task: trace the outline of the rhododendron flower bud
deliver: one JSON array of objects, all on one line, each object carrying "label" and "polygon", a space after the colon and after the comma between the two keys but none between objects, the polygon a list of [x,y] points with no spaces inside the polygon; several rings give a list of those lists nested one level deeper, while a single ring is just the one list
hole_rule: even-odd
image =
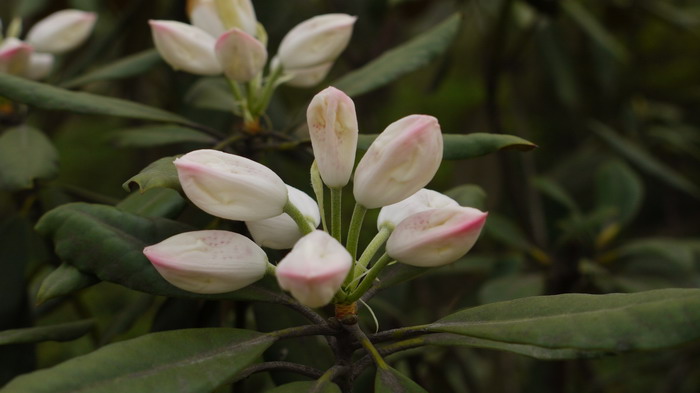
[{"label": "rhododendron flower bud", "polygon": [[358,126],[354,103],[351,98],[341,91],[333,87],[329,87],[317,94],[312,100],[307,110],[307,121],[314,154],[321,176],[325,184],[331,188],[340,188],[346,185],[350,179],[355,161],[355,153],[357,148],[358,132]]},{"label": "rhododendron flower bud", "polygon": [[[253,221],[246,221],[246,225],[254,241],[261,246],[276,249],[288,249],[293,247],[294,245],[303,235],[294,221],[288,214],[284,214],[268,219]],[[314,199],[302,191],[288,185],[287,186],[289,202],[295,206],[303,215],[309,224],[315,229],[320,223],[320,213],[318,205]]]},{"label": "rhododendron flower bud", "polygon": [[32,27],[27,34],[27,42],[34,47],[37,51],[58,54],[64,53],[82,44],[91,34],[97,18],[96,14],[72,9],[69,9],[56,12],[41,20]]},{"label": "rhododendron flower bud", "polygon": [[19,76],[23,76],[25,73],[29,64],[33,49],[30,45],[12,37],[4,40],[0,46],[0,72]]},{"label": "rhododendron flower bud", "polygon": [[175,286],[194,293],[211,294],[231,292],[249,285],[265,276],[268,261],[265,252],[248,238],[233,232],[217,230],[204,230],[182,233],[171,237],[157,244],[146,247],[143,252],[163,278]]},{"label": "rhododendron flower bud", "polygon": [[253,36],[256,34],[257,26],[257,21],[254,8],[250,0],[215,0],[217,11],[226,29],[238,28]]},{"label": "rhododendron flower bud", "polygon": [[348,44],[352,34],[353,27],[356,17],[345,14],[327,14],[313,17],[292,28],[281,41],[278,52],[279,60],[285,69],[302,69],[321,65],[335,60]]},{"label": "rhododendron flower bud", "polygon": [[32,53],[29,59],[29,61],[25,70],[25,76],[30,79],[35,80],[43,79],[52,71],[54,62],[54,55],[47,53]]},{"label": "rhododendron flower bud", "polygon": [[239,29],[235,28],[219,36],[215,48],[217,57],[228,79],[240,82],[246,82],[252,79],[261,72],[267,60],[267,50],[259,40]]},{"label": "rhododendron flower bud", "polygon": [[335,62],[331,61],[316,66],[298,69],[289,69],[285,70],[285,74],[290,75],[292,78],[285,82],[287,85],[295,87],[311,87],[316,85],[325,79]]},{"label": "rhododendron flower bud", "polygon": [[329,303],[340,288],[352,265],[353,259],[346,249],[335,239],[325,232],[317,230],[304,236],[295,244],[293,249],[279,263],[276,270],[276,277],[281,288],[291,292],[292,296],[301,303],[310,307],[320,307]]},{"label": "rhododendron flower bud", "polygon": [[218,13],[217,7],[214,0],[190,0],[188,3],[188,14],[192,25],[208,33],[214,37],[218,37],[227,30],[224,25]]},{"label": "rhododendron flower bud", "polygon": [[249,159],[215,150],[202,149],[188,153],[174,161],[177,170],[180,183],[187,197],[198,207],[206,212],[219,217],[235,220],[258,220],[277,216],[281,214],[287,201],[287,189],[280,177],[267,167]]},{"label": "rhododendron flower bud", "polygon": [[439,209],[433,209],[414,214],[401,221],[389,238],[386,245],[387,254],[400,262],[410,265],[422,267],[432,267],[445,265],[455,261],[468,252],[476,242],[485,223],[487,213],[474,208],[462,207],[450,207]]},{"label": "rhododendron flower bud", "polygon": [[181,22],[160,20],[150,20],[150,24],[155,45],[162,58],[176,70],[180,70],[199,75],[217,75],[223,72],[214,50],[215,44],[215,38],[198,28]]},{"label": "rhododendron flower bud", "polygon": [[357,202],[367,208],[376,208],[396,203],[408,197],[429,183],[438,169],[442,159],[443,149],[443,141],[439,124],[435,117],[424,115],[410,115],[390,124],[373,142],[355,170],[353,192]]},{"label": "rhododendron flower bud", "polygon": [[451,198],[439,192],[423,188],[409,197],[401,201],[391,205],[385,206],[380,210],[377,222],[377,229],[386,226],[393,228],[406,218],[412,215],[426,210],[449,207],[459,207],[459,204]]}]

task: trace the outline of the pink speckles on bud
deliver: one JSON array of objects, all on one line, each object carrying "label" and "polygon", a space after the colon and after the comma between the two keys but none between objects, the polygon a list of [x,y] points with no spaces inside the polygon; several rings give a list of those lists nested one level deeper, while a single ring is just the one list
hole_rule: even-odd
[{"label": "pink speckles on bud", "polygon": [[0,46],[0,72],[20,76],[24,76],[27,70],[33,50],[31,46],[15,38],[6,38]]},{"label": "pink speckles on bud", "polygon": [[312,67],[334,61],[347,46],[351,37],[356,17],[345,14],[326,14],[313,17],[292,28],[281,41],[278,52],[278,56],[282,65],[286,70],[301,69]]},{"label": "pink speckles on bud", "polygon": [[341,91],[333,87],[329,87],[317,94],[312,100],[307,110],[307,121],[314,154],[320,173],[321,177],[326,185],[331,188],[340,188],[346,185],[349,181],[354,164],[358,137],[358,126],[354,103],[351,98]]},{"label": "pink speckles on bud", "polygon": [[204,230],[178,234],[159,243],[145,248],[143,252],[163,278],[178,288],[195,293],[208,294],[231,292],[249,285],[263,277],[267,268],[267,257],[263,250],[248,238],[233,232],[214,230]]},{"label": "pink speckles on bud", "polygon": [[317,230],[306,235],[297,242],[292,250],[279,263],[276,270],[276,275],[280,288],[289,291],[296,300],[309,307],[320,307],[329,303],[340,288],[352,265],[353,259],[345,248],[336,240],[325,232]]},{"label": "pink speckles on bud", "polygon": [[403,220],[395,229],[388,240],[386,246],[387,254],[400,262],[410,265],[422,267],[433,267],[445,265],[454,262],[470,250],[478,238],[487,218],[487,213],[474,208],[462,207],[450,207],[446,208],[427,210],[410,216]]},{"label": "pink speckles on bud", "polygon": [[376,208],[396,203],[408,197],[429,183],[439,168],[443,152],[443,141],[440,126],[436,118],[426,115],[410,115],[390,124],[373,142],[355,170],[353,191],[356,201],[366,208]]},{"label": "pink speckles on bud", "polygon": [[94,13],[71,9],[66,9],[54,13],[41,20],[30,29],[27,35],[27,42],[34,47],[37,51],[55,54],[59,54],[67,52],[85,42],[92,32],[98,16]]},{"label": "pink speckles on bud", "polygon": [[261,164],[243,157],[215,150],[204,149],[191,152],[175,160],[179,181],[187,197],[199,208],[210,214],[227,219],[244,221],[264,219],[281,215],[288,198],[286,185],[273,171]]},{"label": "pink speckles on bud", "polygon": [[215,49],[217,57],[228,79],[240,82],[246,82],[252,79],[261,72],[267,60],[267,51],[263,44],[255,38],[242,30],[235,28],[221,35],[216,42]]},{"label": "pink speckles on bud", "polygon": [[412,215],[426,210],[449,207],[459,207],[459,204],[451,198],[439,192],[423,188],[409,197],[397,203],[383,207],[380,211],[377,222],[377,229],[386,226],[393,228],[406,218]]},{"label": "pink speckles on bud", "polygon": [[156,48],[163,59],[176,70],[180,70],[199,75],[218,75],[222,73],[222,69],[215,52],[215,38],[199,28],[181,22],[162,20],[150,20],[150,24],[153,38]]}]

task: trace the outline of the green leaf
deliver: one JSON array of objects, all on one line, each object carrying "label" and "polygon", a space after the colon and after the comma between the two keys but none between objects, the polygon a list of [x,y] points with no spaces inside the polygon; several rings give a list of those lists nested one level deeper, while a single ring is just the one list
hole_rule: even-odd
[{"label": "green leaf", "polygon": [[[443,134],[443,159],[447,160],[468,159],[482,156],[502,150],[511,150],[528,151],[538,147],[534,144],[517,136],[499,134],[479,133],[465,134]],[[359,136],[358,141],[358,149],[367,150],[378,134],[364,134]]]},{"label": "green leaf", "polygon": [[609,294],[603,295],[573,294],[533,297],[485,305],[460,311],[429,325],[428,331],[451,333],[495,341],[552,348],[618,352],[666,348],[700,339],[700,330],[696,329],[700,321],[700,289],[664,289],[630,294]]},{"label": "green leaf", "polygon": [[120,147],[150,147],[181,143],[195,143],[207,145],[212,145],[216,143],[216,139],[193,129],[175,125],[158,125],[154,126],[150,126],[119,130],[110,134],[109,139],[116,145]]},{"label": "green leaf", "polygon": [[181,190],[176,168],[173,162],[177,157],[164,157],[150,164],[139,173],[128,180],[123,184],[123,188],[127,191],[131,191],[136,186],[142,193],[152,188],[161,187],[170,188],[177,190]]},{"label": "green leaf", "polygon": [[613,208],[621,222],[630,222],[635,216],[641,206],[644,192],[643,185],[638,175],[624,162],[615,160],[607,163],[599,169],[597,176],[596,193],[597,206],[600,208]]},{"label": "green leaf", "polygon": [[359,96],[391,82],[403,75],[418,69],[428,63],[447,49],[459,30],[463,17],[461,13],[456,13],[437,26],[421,35],[402,45],[386,52],[381,56],[363,67],[347,74],[331,84],[351,96]]},{"label": "green leaf", "polygon": [[155,333],[106,346],[86,355],[69,360],[54,367],[23,375],[10,382],[0,392],[7,393],[22,392],[43,393],[73,393],[79,391],[97,393],[130,392],[135,393],[165,392],[174,393],[209,393],[231,380],[239,372],[258,358],[275,340],[274,336],[246,330],[226,328],[203,328]]},{"label": "green leaf", "polygon": [[486,209],[486,192],[480,186],[471,184],[465,184],[451,189],[445,192],[445,194],[455,200],[462,206],[473,207],[482,210]]},{"label": "green leaf", "polygon": [[582,6],[580,2],[572,0],[566,0],[561,2],[562,8],[582,29],[594,41],[619,61],[625,61],[627,57],[627,52],[624,46],[599,23],[598,19]]},{"label": "green leaf", "polygon": [[186,201],[177,191],[167,188],[153,188],[143,192],[134,192],[115,206],[123,211],[146,217],[155,217],[176,218],[182,211],[186,205]]},{"label": "green leaf", "polygon": [[666,183],[697,198],[700,198],[700,187],[693,183],[683,176],[657,159],[642,147],[618,135],[606,125],[599,123],[592,123],[591,127],[593,131],[607,143],[611,147],[620,154],[649,174]]},{"label": "green leaf", "polygon": [[209,78],[202,78],[192,86],[185,96],[185,102],[195,107],[226,112],[233,112],[238,106],[231,92],[231,89],[227,81],[223,78],[217,78],[211,77]]},{"label": "green leaf", "polygon": [[171,122],[180,124],[193,125],[190,121],[178,115],[153,107],[125,100],[86,93],[71,91],[21,78],[4,73],[0,73],[0,95],[15,101],[39,108],[50,110],[59,110],[87,114],[94,114],[156,121]]},{"label": "green leaf", "polygon": [[533,186],[553,200],[557,202],[569,210],[570,213],[575,214],[579,214],[580,210],[577,204],[567,191],[563,189],[560,185],[549,179],[542,177],[533,178]]},{"label": "green leaf", "polygon": [[47,341],[70,341],[81,337],[89,332],[93,328],[95,324],[93,320],[84,320],[80,321],[54,325],[28,328],[16,329],[0,331],[0,345],[27,343],[33,343]]},{"label": "green leaf", "polygon": [[692,272],[695,268],[695,251],[692,245],[685,240],[669,238],[639,238],[620,247],[613,251],[619,258],[628,258],[633,260],[648,259],[657,264],[661,264],[669,262],[681,268],[687,273]]},{"label": "green leaf", "polygon": [[531,296],[543,295],[545,282],[543,276],[539,274],[514,274],[489,280],[483,285],[479,292],[479,297],[482,304],[509,300]]},{"label": "green leaf", "polygon": [[381,367],[378,367],[375,379],[375,393],[427,393],[427,391],[420,386],[418,384],[391,367],[386,366],[385,368]]},{"label": "green leaf", "polygon": [[60,87],[68,88],[72,88],[84,85],[96,81],[121,79],[126,78],[140,74],[146,71],[161,61],[161,57],[155,49],[149,49],[123,58],[113,63],[100,67],[81,76],[62,83]]},{"label": "green leaf", "polygon": [[48,275],[43,280],[36,296],[36,303],[39,304],[51,299],[67,295],[79,290],[93,285],[101,281],[95,276],[82,272],[70,264],[63,263]]},{"label": "green leaf", "polygon": [[58,174],[58,152],[49,139],[39,130],[26,126],[12,128],[0,135],[0,189],[13,191],[32,188],[35,180],[52,178]]},{"label": "green leaf", "polygon": [[528,240],[526,236],[518,226],[508,218],[494,213],[490,213],[484,229],[487,234],[504,244],[520,251],[527,251],[532,249],[533,245]]},{"label": "green leaf", "polygon": [[266,393],[341,393],[340,387],[333,383],[327,382],[319,384],[319,381],[298,381],[281,385],[271,390],[266,391]]}]

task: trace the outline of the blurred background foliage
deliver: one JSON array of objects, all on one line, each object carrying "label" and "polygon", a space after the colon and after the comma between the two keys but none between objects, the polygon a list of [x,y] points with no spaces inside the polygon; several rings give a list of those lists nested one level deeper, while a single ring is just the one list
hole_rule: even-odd
[{"label": "blurred background foliage", "polygon": [[[464,18],[458,34],[448,51],[423,68],[377,90],[355,97],[361,133],[378,133],[393,120],[415,112],[437,116],[445,133],[489,132],[517,135],[537,144],[540,148],[530,153],[504,152],[466,161],[446,161],[430,188],[448,192],[462,203],[490,211],[488,225],[475,250],[458,263],[427,273],[413,268],[390,272],[398,282],[406,275],[424,274],[420,279],[388,289],[370,302],[382,329],[432,321],[462,307],[540,294],[630,292],[665,287],[697,287],[700,283],[700,208],[700,128],[700,2],[693,0],[357,0],[254,0],[257,15],[270,35],[270,54],[293,25],[318,13],[343,12],[359,16],[352,41],[323,85],[311,89],[279,88],[269,110],[271,128],[284,135],[303,134],[305,107],[317,90],[460,11]],[[47,134],[58,152],[60,170],[57,177],[38,181],[29,189],[0,191],[0,330],[95,318],[98,326],[87,336],[71,342],[0,346],[0,386],[17,374],[49,366],[112,342],[158,330],[221,325],[222,308],[229,310],[236,325],[268,330],[288,325],[293,315],[273,307],[159,298],[103,282],[75,294],[34,306],[34,298],[41,279],[58,265],[51,248],[31,229],[41,215],[52,208],[74,200],[116,204],[128,196],[121,184],[158,158],[184,153],[200,145],[179,143],[134,146],[122,131],[149,124],[141,121],[34,109],[3,100],[0,110],[3,130],[24,122]],[[149,51],[152,47],[148,19],[186,20],[184,1],[156,0],[2,0],[0,17],[5,23],[14,15],[23,16],[26,26],[57,9],[76,8],[100,13],[96,32],[84,48],[63,57],[48,83],[160,107],[226,133],[241,122],[225,111],[227,100],[189,74],[173,71]],[[436,348],[397,354],[391,363],[432,392],[697,392],[700,388],[700,348],[697,344],[669,351],[570,361],[538,361],[520,355],[469,348]],[[310,192],[307,170],[312,160],[308,144],[268,145],[254,141],[235,146],[276,170],[288,183]],[[75,78],[132,55],[144,56],[139,69],[126,77],[92,81]],[[271,359],[300,359],[307,364],[323,363],[323,355],[309,357],[314,341],[275,345],[267,356]],[[234,391],[255,391],[269,385],[271,376],[262,373],[234,386]],[[209,219],[189,206],[178,217],[203,226]],[[375,330],[370,314],[361,314],[368,330]],[[368,218],[365,242],[375,233]],[[276,381],[296,377],[276,373]],[[168,201],[185,205],[175,194]]]}]

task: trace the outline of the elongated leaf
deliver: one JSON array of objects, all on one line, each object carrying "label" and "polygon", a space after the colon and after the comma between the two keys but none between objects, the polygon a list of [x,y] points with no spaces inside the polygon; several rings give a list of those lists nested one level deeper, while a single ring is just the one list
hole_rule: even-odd
[{"label": "elongated leaf", "polygon": [[423,388],[413,381],[396,370],[390,367],[378,367],[375,379],[375,393],[428,393]]},{"label": "elongated leaf", "polygon": [[169,237],[193,229],[175,221],[159,218],[147,218],[124,212],[114,207],[82,203],[74,203],[61,206],[44,215],[37,224],[37,230],[43,235],[53,240],[56,253],[65,263],[70,263],[83,272],[94,275],[103,280],[119,284],[132,289],[152,294],[179,297],[198,297],[216,299],[230,298],[254,300],[275,301],[274,293],[251,286],[227,294],[209,295],[196,294],[181,290],[173,286],[163,279],[141,251],[148,245],[157,243]]},{"label": "elongated leaf", "polygon": [[59,110],[87,114],[95,114],[157,121],[170,122],[181,124],[194,124],[188,120],[178,115],[156,108],[120,99],[79,92],[74,92],[21,78],[4,73],[0,73],[0,95],[15,101],[40,108],[51,110]]},{"label": "elongated leaf", "polygon": [[[517,136],[499,134],[477,133],[463,135],[459,134],[443,134],[443,159],[448,160],[466,159],[478,157],[502,150],[511,150],[528,151],[538,147],[534,144]],[[359,136],[358,143],[358,148],[362,150],[367,150],[378,134],[364,134]]]},{"label": "elongated leaf", "polygon": [[275,341],[275,336],[239,329],[210,328],[173,331],[151,334],[106,346],[87,355],[75,358],[51,368],[24,375],[13,380],[0,391],[4,393],[26,392],[39,393],[62,393],[75,392],[108,393],[119,392],[142,393],[162,392],[177,393],[208,393],[230,380],[240,371],[252,362]]},{"label": "elongated leaf", "polygon": [[189,104],[198,108],[229,112],[236,111],[237,105],[235,100],[232,95],[230,86],[224,78],[218,78],[210,77],[208,78],[202,78],[192,86],[185,96],[185,101]]},{"label": "elongated leaf", "polygon": [[634,218],[641,205],[643,197],[643,185],[639,177],[628,165],[621,161],[611,161],[599,169],[597,176],[597,183],[596,187],[597,205],[600,208],[614,208],[621,222],[628,222]]},{"label": "elongated leaf", "polygon": [[212,145],[216,143],[216,139],[193,129],[174,125],[156,125],[116,131],[110,135],[110,140],[118,146],[123,147],[147,147],[160,146],[179,143],[195,143]]},{"label": "elongated leaf", "polygon": [[115,206],[123,211],[146,217],[155,217],[176,218],[182,211],[186,205],[186,201],[177,191],[167,188],[153,188],[143,192],[134,192]]},{"label": "elongated leaf", "polygon": [[570,213],[577,214],[581,212],[576,202],[569,194],[569,193],[558,184],[551,180],[543,177],[538,177],[533,180],[533,186],[545,195],[557,202],[569,210]]},{"label": "elongated leaf", "polygon": [[582,6],[580,2],[571,0],[566,0],[561,2],[563,10],[586,32],[592,40],[606,50],[613,56],[620,61],[625,61],[627,54],[625,47],[601,25],[595,17]]},{"label": "elongated leaf", "polygon": [[40,304],[48,300],[69,294],[84,288],[91,286],[100,282],[98,278],[90,274],[84,273],[73,266],[64,262],[56,269],[47,276],[43,280],[36,296],[36,303]]},{"label": "elongated leaf", "polygon": [[407,43],[386,52],[381,56],[363,67],[348,74],[331,84],[351,96],[359,96],[391,82],[405,74],[420,68],[445,51],[453,40],[461,25],[463,17],[460,13],[456,13],[436,27],[413,39]]},{"label": "elongated leaf", "polygon": [[132,187],[137,187],[142,193],[152,188],[161,187],[171,188],[177,190],[181,189],[176,168],[173,162],[176,157],[164,157],[150,164],[139,173],[128,180],[123,184],[123,188],[127,191],[131,191]]},{"label": "elongated leaf", "polygon": [[0,189],[13,191],[31,188],[36,179],[50,179],[58,174],[58,152],[49,139],[39,130],[26,126],[20,126],[6,131],[0,137]]},{"label": "elongated leaf", "polygon": [[319,381],[300,381],[296,382],[288,383],[277,387],[271,390],[266,391],[266,393],[340,393],[341,391],[338,385],[329,382],[319,383]]},{"label": "elongated leaf", "polygon": [[122,79],[137,75],[146,71],[161,61],[161,57],[155,49],[149,49],[121,59],[113,63],[104,66],[89,72],[81,76],[62,83],[61,86],[65,88],[73,88],[97,81]]},{"label": "elongated leaf", "polygon": [[644,171],[669,185],[687,193],[697,198],[700,198],[700,187],[658,160],[642,147],[618,135],[610,128],[600,123],[593,123],[591,126],[592,130],[606,142],[610,146],[619,153]]},{"label": "elongated leaf", "polygon": [[608,351],[615,352],[666,348],[699,339],[700,333],[697,327],[700,322],[700,289],[664,289],[630,294],[613,294],[601,295],[573,294],[533,297],[486,305],[464,310],[443,318],[429,326],[430,331],[452,333],[495,341],[552,348],[565,348],[592,351]]},{"label": "elongated leaf", "polygon": [[68,341],[76,339],[88,333],[94,327],[94,321],[90,320],[79,321],[55,325],[27,328],[0,331],[0,345],[27,343],[33,343],[45,341]]}]

